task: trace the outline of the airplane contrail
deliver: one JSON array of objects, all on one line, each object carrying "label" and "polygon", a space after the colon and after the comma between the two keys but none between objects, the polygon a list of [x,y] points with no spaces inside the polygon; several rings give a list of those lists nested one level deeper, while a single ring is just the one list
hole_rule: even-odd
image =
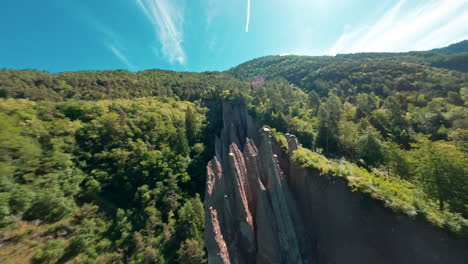
[{"label": "airplane contrail", "polygon": [[247,15],[246,28],[246,32],[249,32],[250,15],[250,0],[247,0]]}]

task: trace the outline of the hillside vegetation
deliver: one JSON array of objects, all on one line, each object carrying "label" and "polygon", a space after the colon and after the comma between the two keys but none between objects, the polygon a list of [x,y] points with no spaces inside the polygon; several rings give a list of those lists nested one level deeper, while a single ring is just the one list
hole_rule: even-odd
[{"label": "hillside vegetation", "polygon": [[[419,215],[459,236],[467,237],[468,199],[467,153],[468,149],[468,82],[466,41],[457,46],[444,50],[395,54],[355,54],[332,57],[270,56],[249,61],[225,72],[187,73],[153,70],[134,73],[122,70],[69,72],[53,74],[34,70],[0,70],[0,195],[0,262],[9,263],[205,263],[206,259],[202,235],[204,218],[202,199],[204,194],[206,163],[213,154],[214,136],[221,128],[221,106],[223,101],[246,105],[253,116],[279,132],[295,134],[306,149],[296,154],[296,161],[304,166],[330,171],[333,175],[345,177],[354,188],[386,202],[393,210],[411,215]],[[251,79],[259,75],[266,80],[263,86],[253,88]]]},{"label": "hillside vegetation", "polygon": [[[204,254],[202,235],[204,216],[199,193],[204,187],[203,161],[204,145],[199,142],[200,134],[205,125],[205,109],[197,107],[191,103],[166,98],[162,99],[151,99],[87,101],[68,101],[64,103],[36,102],[25,99],[3,99],[0,103],[0,114],[3,126],[0,131],[1,169],[0,224],[8,229],[15,229],[20,220],[38,220],[48,226],[46,230],[34,226],[21,233],[15,233],[7,243],[14,243],[20,238],[35,241],[32,259],[39,263],[61,262],[75,259],[79,262],[113,263],[121,261],[146,264],[148,260],[163,262],[198,254],[202,258]],[[14,248],[6,247],[0,256],[1,263],[16,263]]]}]

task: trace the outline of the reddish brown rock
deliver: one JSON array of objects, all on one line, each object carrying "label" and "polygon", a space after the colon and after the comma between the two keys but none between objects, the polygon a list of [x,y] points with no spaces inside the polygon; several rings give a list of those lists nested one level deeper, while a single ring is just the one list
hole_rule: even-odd
[{"label": "reddish brown rock", "polygon": [[297,168],[291,163],[290,156],[300,145],[294,135],[287,134],[288,151],[284,151],[271,135],[267,128],[262,128],[251,119],[245,107],[225,104],[223,112],[224,127],[220,135],[215,141],[215,157],[208,163],[205,202],[206,215],[205,236],[209,263],[231,263],[235,264],[264,263],[316,263],[320,264],[337,263],[444,263],[465,263],[468,258],[468,246],[466,241],[454,238],[445,232],[419,219],[415,220],[403,215],[398,215],[362,194],[352,192],[343,179],[330,178],[325,175],[319,176],[319,172]]},{"label": "reddish brown rock", "polygon": [[209,225],[205,227],[207,233],[214,236],[207,237],[206,245],[216,250],[209,253],[208,259],[209,263],[218,263],[229,264],[230,262],[228,250],[222,234],[218,219],[217,212],[214,208],[210,207],[207,211],[207,217]]},{"label": "reddish brown rock", "polygon": [[[208,165],[205,204],[208,212],[216,210],[218,219],[214,219],[211,213],[206,213],[206,223],[205,238],[207,242],[208,255],[211,263],[220,263],[218,256],[227,254],[220,254],[219,249],[226,245],[230,263],[307,263],[302,260],[309,258],[303,255],[305,251],[302,247],[306,245],[302,239],[298,239],[297,231],[302,229],[301,219],[297,214],[280,167],[277,154],[273,153],[273,149],[281,149],[272,145],[268,129],[262,129],[254,123],[244,107],[225,105],[223,110],[224,120],[224,127],[219,138],[216,139],[216,155]],[[222,237],[217,236],[214,232],[217,221],[219,226]],[[218,241],[219,237],[225,241]]]}]

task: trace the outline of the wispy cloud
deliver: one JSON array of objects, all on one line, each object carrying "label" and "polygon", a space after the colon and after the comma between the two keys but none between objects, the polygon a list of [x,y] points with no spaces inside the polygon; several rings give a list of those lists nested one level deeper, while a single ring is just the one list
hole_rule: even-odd
[{"label": "wispy cloud", "polygon": [[186,63],[186,55],[182,46],[183,38],[183,17],[181,11],[173,5],[174,1],[164,0],[136,0],[138,5],[152,24],[154,30],[162,46],[162,52],[167,59],[172,63],[176,62],[183,65]]},{"label": "wispy cloud", "polygon": [[468,36],[467,18],[468,16],[468,0],[438,0],[422,1],[415,5],[411,5],[410,1],[400,0],[385,12],[375,21],[370,21],[370,23],[361,25],[351,30],[349,26],[345,27],[345,32],[338,38],[328,53],[332,55],[339,53],[373,52],[423,50],[446,45],[458,41],[462,40]]},{"label": "wispy cloud", "polygon": [[122,39],[119,35],[109,28],[98,22],[94,20],[94,28],[99,31],[102,35],[103,41],[104,46],[110,51],[126,66],[128,70],[134,71],[138,70],[136,66],[132,63],[126,54],[126,49],[122,43],[123,43]]},{"label": "wispy cloud", "polygon": [[250,16],[250,0],[247,0],[247,16],[246,27],[245,31],[248,32],[249,32]]},{"label": "wispy cloud", "polygon": [[110,28],[95,18],[92,14],[91,10],[85,6],[78,3],[73,3],[72,6],[74,10],[81,10],[80,14],[79,19],[89,26],[91,28],[99,33],[99,38],[103,45],[126,66],[128,70],[137,71],[138,69],[130,60],[126,54],[127,49],[125,47],[123,39],[120,35]]},{"label": "wispy cloud", "polygon": [[106,44],[106,45],[108,49],[110,49],[115,56],[127,66],[129,70],[134,71],[138,70],[137,69],[130,61],[127,57],[122,51],[122,50],[115,46],[115,44],[109,43]]},{"label": "wispy cloud", "polygon": [[218,16],[219,16],[219,1],[215,0],[206,0],[206,29],[209,29],[212,24],[214,19]]}]

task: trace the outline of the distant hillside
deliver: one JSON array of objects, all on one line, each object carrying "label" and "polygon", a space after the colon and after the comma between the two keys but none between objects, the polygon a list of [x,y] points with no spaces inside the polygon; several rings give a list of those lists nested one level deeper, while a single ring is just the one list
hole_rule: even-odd
[{"label": "distant hillside", "polygon": [[432,67],[427,65],[394,58],[361,58],[348,56],[328,57],[289,56],[285,57],[275,56],[269,56],[260,58],[247,62],[229,70],[228,73],[243,80],[248,80],[257,75],[261,75],[268,79],[283,78],[306,91],[314,91],[322,96],[327,95],[330,90],[334,89],[345,95],[350,95],[362,92],[366,93],[373,92],[383,95],[398,91],[417,91],[440,96],[452,89],[457,85],[447,85],[446,82],[461,83],[465,75],[457,71],[452,71],[442,68]]},{"label": "distant hillside", "polygon": [[460,71],[464,72],[468,72],[468,40],[464,40],[464,41],[450,45],[446,47],[427,51],[415,51],[403,53],[367,53],[345,54],[340,54],[336,57],[346,58],[359,59],[367,58],[370,59],[381,58],[416,63],[441,68]]},{"label": "distant hillside", "polygon": [[89,71],[67,72],[52,74],[44,71],[30,70],[6,70],[0,70],[0,97],[10,98],[27,98],[35,100],[43,100],[60,101],[66,99],[80,99],[89,100],[146,97],[153,96],[177,96],[182,99],[191,100],[199,98],[201,94],[221,85],[237,81],[228,74],[217,72],[194,73],[188,72],[177,72],[161,70],[149,70],[133,73],[125,70],[105,71]]},{"label": "distant hillside", "polygon": [[468,52],[468,40],[463,40],[463,41],[456,43],[450,45],[446,47],[435,49],[430,50],[430,52],[447,53],[463,53]]},{"label": "distant hillside", "polygon": [[[66,99],[84,99],[88,100],[143,97],[152,96],[176,96],[185,100],[196,100],[207,96],[215,91],[222,90],[230,86],[242,86],[241,81],[248,81],[256,75],[261,75],[267,78],[281,77],[306,90],[316,89],[326,95],[328,88],[327,82],[333,82],[341,86],[349,86],[348,83],[358,87],[365,85],[375,87],[381,86],[393,90],[419,90],[423,87],[430,87],[441,81],[458,80],[463,77],[459,73],[447,71],[444,69],[468,72],[468,53],[452,53],[458,51],[465,51],[468,42],[464,41],[436,51],[400,53],[364,53],[339,55],[335,57],[327,56],[268,56],[248,61],[225,72],[212,72],[196,73],[159,70],[149,70],[133,73],[125,70],[64,72],[55,74],[34,70],[14,70],[6,69],[0,70],[0,97],[9,98],[29,98],[35,100],[47,100],[60,101]],[[397,76],[406,79],[405,85],[400,85],[401,81]],[[362,78],[364,73],[373,78]],[[448,49],[451,53],[441,53]],[[444,76],[443,80],[434,76]],[[373,89],[364,88],[364,91]]]}]

